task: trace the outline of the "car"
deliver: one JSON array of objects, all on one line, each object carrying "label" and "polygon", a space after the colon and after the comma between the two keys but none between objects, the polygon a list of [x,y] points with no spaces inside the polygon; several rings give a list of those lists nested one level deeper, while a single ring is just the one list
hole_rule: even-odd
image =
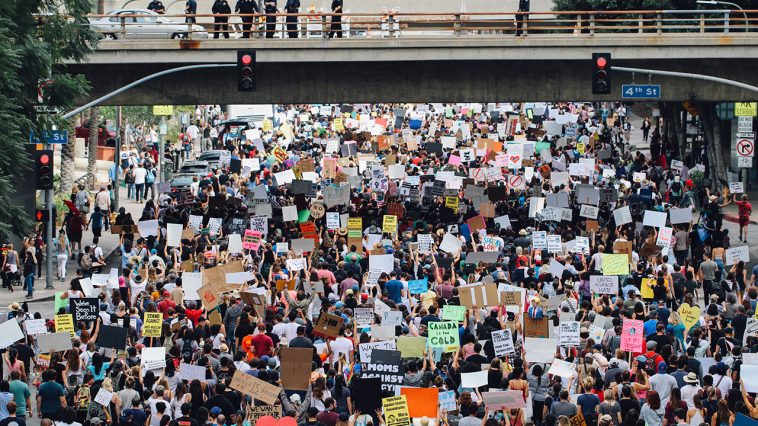
[{"label": "car", "polygon": [[210,167],[208,161],[203,161],[195,160],[193,161],[185,161],[181,166],[178,174],[190,174],[194,176],[206,176],[210,171]]},{"label": "car", "polygon": [[[133,39],[188,39],[188,24],[172,20],[148,9],[116,9],[101,17],[95,18],[90,18],[90,25],[93,30],[101,34],[102,40]],[[193,39],[209,39],[207,31],[200,25],[195,24],[191,25]],[[122,19],[124,24],[122,29]]]},{"label": "car", "polygon": [[188,173],[186,174],[177,174],[173,176],[170,182],[171,191],[173,192],[180,191],[185,189],[189,189],[192,183],[194,178],[199,176],[196,174]]},{"label": "car", "polygon": [[223,164],[228,164],[231,157],[231,152],[227,150],[213,150],[209,151],[205,151],[199,155],[198,160],[207,161],[211,168],[219,168]]}]

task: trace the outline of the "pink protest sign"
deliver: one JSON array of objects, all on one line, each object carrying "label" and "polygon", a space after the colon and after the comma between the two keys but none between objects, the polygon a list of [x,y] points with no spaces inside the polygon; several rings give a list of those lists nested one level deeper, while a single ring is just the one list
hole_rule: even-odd
[{"label": "pink protest sign", "polygon": [[260,246],[261,239],[262,233],[258,231],[246,230],[242,242],[243,249],[257,251]]},{"label": "pink protest sign", "polygon": [[623,324],[620,346],[621,349],[625,351],[636,352],[643,352],[644,350],[643,346],[644,336],[644,323],[640,320],[636,320],[624,319]]},{"label": "pink protest sign", "polygon": [[448,164],[452,165],[457,166],[461,164],[461,159],[459,156],[455,155],[450,155],[448,162]]}]

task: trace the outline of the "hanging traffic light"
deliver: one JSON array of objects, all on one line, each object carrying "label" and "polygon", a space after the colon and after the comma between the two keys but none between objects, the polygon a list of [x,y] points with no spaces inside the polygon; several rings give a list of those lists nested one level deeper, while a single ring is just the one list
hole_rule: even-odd
[{"label": "hanging traffic light", "polygon": [[594,94],[610,94],[611,88],[611,81],[610,77],[611,65],[611,53],[593,53],[592,57],[593,61],[593,69],[592,92]]},{"label": "hanging traffic light", "polygon": [[35,213],[35,221],[39,223],[47,223],[49,219],[49,211],[46,209],[37,209]]},{"label": "hanging traffic light", "polygon": [[254,74],[254,69],[256,62],[256,55],[254,50],[242,50],[237,52],[237,69],[238,91],[249,92],[254,92],[256,89]]},{"label": "hanging traffic light", "polygon": [[34,159],[35,167],[36,189],[41,190],[46,190],[53,189],[53,183],[54,179],[53,174],[53,150],[40,150],[38,151],[34,151],[33,155]]}]

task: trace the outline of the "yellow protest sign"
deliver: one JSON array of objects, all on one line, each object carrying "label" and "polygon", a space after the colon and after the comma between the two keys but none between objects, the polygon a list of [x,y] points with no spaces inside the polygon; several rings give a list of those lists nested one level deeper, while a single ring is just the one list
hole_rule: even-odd
[{"label": "yellow protest sign", "polygon": [[641,285],[641,295],[643,299],[650,299],[654,298],[654,293],[652,287],[655,283],[655,279],[651,278],[643,278]]},{"label": "yellow protest sign", "polygon": [[55,323],[55,329],[56,333],[61,332],[67,332],[71,335],[71,339],[75,337],[75,330],[74,326],[73,317],[71,314],[57,314],[54,319]]},{"label": "yellow protest sign", "polygon": [[277,145],[273,148],[272,154],[276,159],[278,162],[282,163],[287,160],[289,156],[285,150],[281,147]]},{"label": "yellow protest sign", "polygon": [[169,116],[173,114],[173,106],[171,105],[154,105],[153,108],[153,115],[158,116]]},{"label": "yellow protest sign", "polygon": [[294,140],[294,134],[291,127],[290,128],[289,124],[286,123],[281,125],[279,129],[287,140]]},{"label": "yellow protest sign", "polygon": [[397,350],[401,352],[401,356],[404,358],[413,357],[422,357],[424,353],[426,346],[426,338],[422,337],[410,337],[402,336],[397,339],[396,346]]},{"label": "yellow protest sign", "polygon": [[158,312],[145,312],[143,319],[143,336],[148,337],[161,337],[163,318],[162,313]]},{"label": "yellow protest sign", "polygon": [[272,122],[270,119],[266,118],[267,119],[264,119],[262,123],[262,127],[263,131],[270,132],[272,129]]},{"label": "yellow protest sign", "polygon": [[407,426],[411,423],[406,396],[407,395],[396,396],[382,399],[382,403],[386,424],[388,426]]},{"label": "yellow protest sign", "polygon": [[347,228],[348,243],[350,245],[355,245],[361,248],[361,242],[363,237],[362,230],[363,232],[362,223],[362,218],[348,218],[348,230]]},{"label": "yellow protest sign", "polygon": [[579,154],[584,155],[585,153],[585,144],[583,143],[577,143],[577,152],[578,150]]},{"label": "yellow protest sign", "polygon": [[393,215],[384,215],[383,220],[383,232],[392,234],[397,233],[397,216]]},{"label": "yellow protest sign", "polygon": [[456,215],[458,212],[458,197],[452,196],[446,196],[445,199],[445,206],[453,210]]},{"label": "yellow protest sign", "polygon": [[625,254],[612,254],[602,253],[602,267],[604,275],[629,275],[629,267],[628,256]]},{"label": "yellow protest sign", "polygon": [[737,102],[734,106],[734,115],[738,117],[753,117],[758,115],[758,103],[754,102],[742,102],[744,103]]},{"label": "yellow protest sign", "polygon": [[679,306],[677,311],[680,315],[681,321],[685,328],[685,334],[700,320],[701,312],[701,308],[698,306],[691,306],[686,303]]},{"label": "yellow protest sign", "polygon": [[341,118],[335,118],[334,121],[334,129],[338,131],[344,131],[343,119]]}]

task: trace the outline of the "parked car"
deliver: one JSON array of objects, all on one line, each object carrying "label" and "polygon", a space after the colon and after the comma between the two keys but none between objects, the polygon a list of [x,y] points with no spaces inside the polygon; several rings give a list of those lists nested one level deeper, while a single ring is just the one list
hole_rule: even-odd
[{"label": "parked car", "polygon": [[[109,121],[105,126],[100,126],[98,130],[98,140],[97,145],[102,146],[115,147],[117,136],[115,129]],[[85,119],[80,126],[75,127],[75,137],[85,139],[85,144],[88,140],[89,136],[89,119]]]},{"label": "parked car", "polygon": [[[132,39],[183,39],[188,38],[188,24],[170,19],[147,9],[117,9],[110,12],[106,16],[90,19],[90,25],[94,31],[100,33],[103,40]],[[191,28],[193,39],[208,39],[208,33],[201,25],[193,24]],[[125,22],[122,29],[122,18]],[[143,15],[141,16],[128,16],[130,15]]]},{"label": "parked car", "polygon": [[227,150],[211,150],[203,152],[199,155],[198,160],[207,161],[211,168],[219,168],[223,163],[228,164],[231,157],[231,152]]},{"label": "parked car", "polygon": [[183,174],[189,174],[195,176],[206,176],[210,171],[210,167],[208,161],[202,161],[197,160],[193,161],[185,161],[180,167],[178,175]]},{"label": "parked car", "polygon": [[190,173],[188,174],[180,174],[174,175],[170,182],[171,191],[173,192],[180,191],[185,189],[189,189],[192,183],[194,178],[199,175]]}]

